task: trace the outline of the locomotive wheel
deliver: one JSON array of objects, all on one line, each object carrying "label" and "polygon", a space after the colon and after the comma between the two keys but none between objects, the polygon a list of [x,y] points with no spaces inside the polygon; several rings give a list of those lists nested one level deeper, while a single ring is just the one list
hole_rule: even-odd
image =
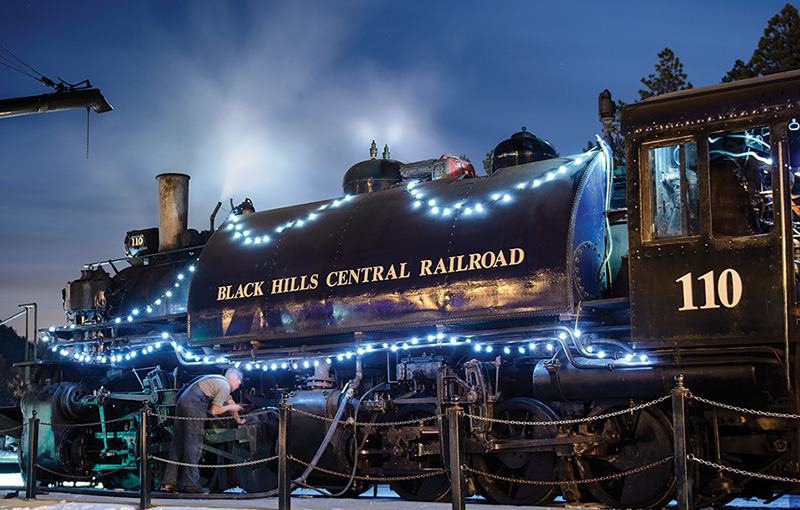
[{"label": "locomotive wheel", "polygon": [[[487,473],[517,480],[542,481],[557,480],[557,458],[555,452],[547,451],[502,451],[497,453],[489,453],[475,456],[470,459],[475,469]],[[558,485],[535,485],[506,481],[486,476],[478,476],[477,480],[482,494],[487,498],[501,504],[535,506],[546,505],[554,499],[557,493]],[[538,401],[528,398],[514,398],[495,405],[494,418],[522,422],[539,421],[552,421],[558,419],[554,412]],[[555,426],[534,426],[493,422],[489,435],[498,442],[519,440],[542,439],[555,437],[557,430]]]},{"label": "locomotive wheel", "polygon": [[[449,499],[451,486],[448,476],[443,474],[435,476],[391,482],[389,487],[405,500],[437,502]],[[408,405],[396,417],[397,421],[403,421],[423,418],[436,415],[436,410],[434,406],[422,405]],[[416,463],[421,470],[443,469],[444,463],[441,455],[431,455]],[[429,426],[432,422],[428,421],[423,424]]]},{"label": "locomotive wheel", "polygon": [[[627,413],[604,420],[589,423],[589,432],[604,436],[607,442],[604,446],[577,458],[578,469],[583,479],[611,476],[645,466],[668,457],[673,454],[672,425],[662,412],[652,407],[633,413]],[[675,485],[673,461],[669,461],[646,470],[619,478],[585,484],[590,493],[604,504],[616,508],[647,508],[660,507],[668,502]],[[595,408],[590,415],[597,415],[628,408],[627,404]]]}]

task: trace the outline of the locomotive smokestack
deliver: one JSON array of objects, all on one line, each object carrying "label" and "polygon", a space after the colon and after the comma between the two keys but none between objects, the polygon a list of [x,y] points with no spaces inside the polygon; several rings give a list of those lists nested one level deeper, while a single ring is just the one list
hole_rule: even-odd
[{"label": "locomotive smokestack", "polygon": [[159,252],[181,248],[180,235],[187,230],[188,218],[188,185],[190,176],[177,173],[167,173],[156,176],[158,184],[159,224]]}]

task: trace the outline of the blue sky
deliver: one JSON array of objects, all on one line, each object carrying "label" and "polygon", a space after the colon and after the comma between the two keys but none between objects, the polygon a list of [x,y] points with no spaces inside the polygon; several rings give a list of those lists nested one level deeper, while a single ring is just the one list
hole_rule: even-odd
[{"label": "blue sky", "polygon": [[[368,158],[369,143],[388,144],[393,158],[407,162],[437,157],[444,153],[467,154],[481,174],[484,154],[523,126],[551,142],[562,155],[580,152],[601,128],[597,115],[597,95],[604,89],[628,103],[638,98],[639,79],[653,72],[659,51],[671,47],[694,86],[717,84],[737,59],[749,60],[770,18],[782,9],[786,1],[501,1],[497,2],[335,1],[107,1],[58,2],[5,2],[0,20],[0,44],[43,75],[76,83],[88,78],[114,106],[114,112],[89,116],[89,155],[86,159],[87,112],[78,110],[0,119],[0,319],[14,314],[19,303],[38,302],[41,327],[65,323],[60,293],[67,281],[79,278],[82,264],[124,256],[123,241],[126,231],[157,226],[155,175],[172,171],[191,174],[189,225],[206,230],[216,201],[239,203],[248,196],[259,210],[341,196],[341,178],[351,165]],[[0,65],[0,99],[43,94],[53,91],[29,77]],[[21,320],[10,325],[24,331]]]}]

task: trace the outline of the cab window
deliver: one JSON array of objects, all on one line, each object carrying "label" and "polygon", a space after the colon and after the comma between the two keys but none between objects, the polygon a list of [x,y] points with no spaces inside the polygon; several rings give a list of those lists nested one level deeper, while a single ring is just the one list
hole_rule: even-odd
[{"label": "cab window", "polygon": [[647,152],[651,179],[650,183],[651,199],[651,239],[659,239],[699,235],[700,230],[697,167],[697,145],[693,142],[652,148]]},{"label": "cab window", "polygon": [[709,137],[709,165],[711,208],[711,228],[713,236],[719,238],[739,237],[766,234],[772,231],[772,217],[771,152],[769,130],[768,126],[758,128],[717,134]]}]

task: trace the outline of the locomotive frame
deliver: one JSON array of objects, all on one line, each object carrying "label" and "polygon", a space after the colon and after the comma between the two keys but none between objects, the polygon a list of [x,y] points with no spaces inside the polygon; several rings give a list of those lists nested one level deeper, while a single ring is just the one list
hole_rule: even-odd
[{"label": "locomotive frame", "polygon": [[[503,504],[543,505],[559,494],[569,501],[598,501],[614,507],[659,507],[671,500],[675,485],[672,462],[660,462],[672,453],[672,411],[661,402],[681,373],[694,393],[732,405],[713,409],[691,401],[686,415],[690,451],[756,477],[691,466],[696,505],[721,504],[739,495],[769,498],[792,487],[757,475],[797,478],[800,473],[800,428],[784,415],[798,414],[797,284],[794,173],[800,162],[800,70],[660,96],[627,107],[622,124],[628,165],[626,223],[611,205],[614,172],[606,144],[584,154],[559,158],[550,145],[523,130],[502,144],[492,175],[482,178],[431,171],[428,179],[415,163],[413,179],[389,155],[354,166],[343,188],[363,194],[258,213],[247,200],[216,230],[202,232],[186,229],[187,175],[159,175],[160,228],[128,232],[129,258],[87,265],[80,279],[66,285],[65,306],[72,324],[46,332],[40,340],[40,358],[29,364],[22,415],[36,414],[49,424],[38,443],[38,463],[56,474],[90,478],[109,487],[137,487],[135,412],[145,401],[162,414],[152,438],[152,453],[167,456],[176,393],[194,375],[234,364],[246,370],[241,397],[254,412],[242,428],[213,424],[206,435],[206,461],[228,463],[273,455],[278,432],[276,406],[285,397],[295,411],[289,448],[295,458],[351,475],[347,483],[322,471],[289,470],[292,477],[335,494],[355,494],[369,487],[359,476],[419,475],[446,466],[446,432],[440,421],[447,408],[460,401],[470,414],[464,446],[470,468],[468,489]],[[238,486],[250,492],[268,492],[278,485],[275,466],[203,471],[215,491]],[[448,499],[451,483],[442,478],[389,483],[402,497],[413,500]],[[369,427],[363,433],[337,424],[344,421],[399,424],[389,428]],[[558,482],[540,487],[489,477],[493,473],[512,480]],[[751,415],[742,407],[784,413],[779,416]],[[59,484],[60,476],[43,474],[40,484]]]}]

